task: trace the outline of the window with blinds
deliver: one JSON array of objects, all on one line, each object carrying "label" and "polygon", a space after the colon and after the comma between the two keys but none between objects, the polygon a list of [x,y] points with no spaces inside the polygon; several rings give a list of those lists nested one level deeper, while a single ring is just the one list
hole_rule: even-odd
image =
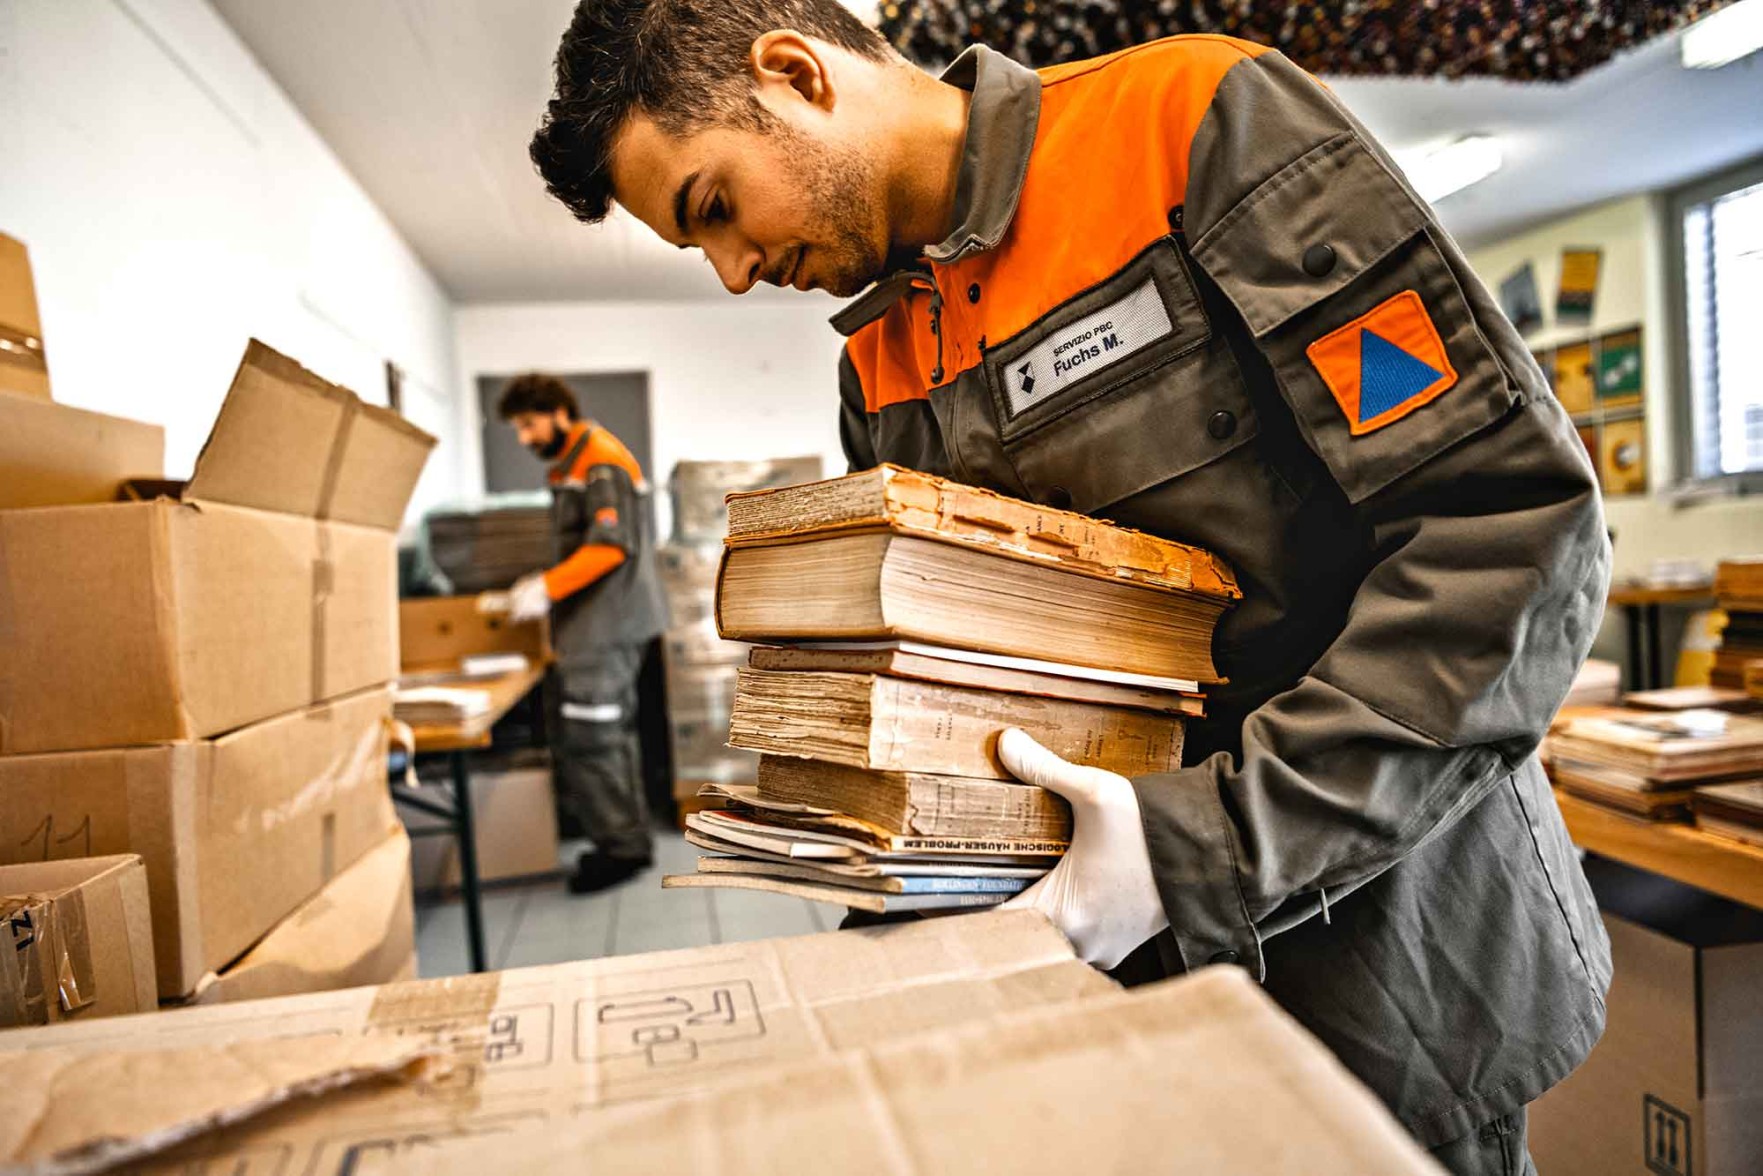
[{"label": "window with blinds", "polygon": [[1681,323],[1683,332],[1689,444],[1683,456],[1697,481],[1763,472],[1763,177],[1753,173],[1710,195],[1706,187],[1682,195],[1674,204],[1681,236]]}]

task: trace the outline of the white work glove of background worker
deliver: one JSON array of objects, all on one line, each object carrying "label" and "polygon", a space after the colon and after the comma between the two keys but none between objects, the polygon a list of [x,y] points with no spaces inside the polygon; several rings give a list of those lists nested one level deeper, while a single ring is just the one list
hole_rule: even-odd
[{"label": "white work glove of background worker", "polygon": [[517,623],[534,621],[546,617],[550,610],[551,602],[543,574],[534,573],[517,580],[508,593],[510,619]]},{"label": "white work glove of background worker", "polygon": [[1044,914],[1070,939],[1081,958],[1103,969],[1115,967],[1133,950],[1166,928],[1169,923],[1155,884],[1136,791],[1125,777],[1102,769],[1073,764],[1042,746],[1025,732],[1012,728],[1001,734],[997,750],[1006,769],[1025,782],[1045,788],[1068,801],[1073,812],[1073,831],[1068,852],[1044,878],[1002,906],[1006,909],[1035,909]]}]

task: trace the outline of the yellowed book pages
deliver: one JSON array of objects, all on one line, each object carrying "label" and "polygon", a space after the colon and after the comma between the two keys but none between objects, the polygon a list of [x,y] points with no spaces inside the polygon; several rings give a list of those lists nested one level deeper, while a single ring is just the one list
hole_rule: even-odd
[{"label": "yellowed book pages", "polygon": [[729,743],[738,748],[867,768],[1013,781],[996,755],[997,736],[1006,728],[1018,726],[1065,759],[1131,776],[1179,769],[1184,726],[1178,718],[1141,711],[991,692],[866,674],[784,673],[743,668],[739,672]]},{"label": "yellowed book pages", "polygon": [[846,813],[898,834],[938,836],[1004,836],[1070,839],[1072,814],[1066,801],[1037,786],[992,780],[909,772],[880,771],[777,755],[763,755],[758,768],[758,785],[761,796]]},{"label": "yellowed book pages", "polygon": [[1013,558],[1051,564],[1084,574],[1194,593],[1233,602],[1242,597],[1233,574],[1223,561],[1207,551],[1086,516],[1016,499],[886,463],[868,471],[805,485],[729,495],[729,547],[785,542],[836,532],[886,529],[984,549]]}]

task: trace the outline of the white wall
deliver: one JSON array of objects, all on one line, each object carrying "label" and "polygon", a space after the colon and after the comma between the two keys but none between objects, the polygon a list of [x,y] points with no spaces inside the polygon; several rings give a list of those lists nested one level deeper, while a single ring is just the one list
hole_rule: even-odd
[{"label": "white wall", "polygon": [[55,397],[69,404],[161,423],[168,428],[168,474],[187,475],[249,337],[255,336],[374,402],[385,402],[384,359],[406,369],[405,412],[443,440],[419,488],[417,505],[456,494],[460,468],[450,302],[441,288],[282,92],[204,0],[0,0],[0,228],[25,241],[31,251]]},{"label": "white wall", "polygon": [[735,299],[702,303],[487,305],[462,307],[455,313],[462,431],[473,469],[465,488],[481,493],[480,425],[474,388],[479,375],[508,375],[532,368],[573,373],[648,371],[654,468],[644,472],[659,487],[678,460],[747,460],[820,453],[828,475],[843,473],[845,463],[839,446],[837,364],[843,340],[825,320],[838,306],[830,299],[808,296],[798,303],[744,303]]},{"label": "white wall", "polygon": [[[1640,195],[1599,205],[1469,253],[1470,262],[1491,290],[1527,259],[1533,263],[1546,322],[1527,339],[1538,348],[1638,324],[1643,328],[1643,357],[1650,494],[1607,498],[1606,515],[1617,536],[1614,571],[1619,578],[1642,575],[1656,559],[1695,559],[1710,567],[1724,556],[1763,553],[1763,500],[1731,498],[1679,506],[1661,495],[1674,483],[1673,402],[1676,380],[1668,348],[1669,310],[1663,235],[1668,230],[1663,200],[1656,195]],[[1557,328],[1552,317],[1562,248],[1591,245],[1604,251],[1593,321],[1589,327]]]}]

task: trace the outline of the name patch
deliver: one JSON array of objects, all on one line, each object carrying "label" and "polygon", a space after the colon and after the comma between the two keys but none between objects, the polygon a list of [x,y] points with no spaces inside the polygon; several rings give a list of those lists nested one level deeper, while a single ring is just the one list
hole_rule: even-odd
[{"label": "name patch", "polygon": [[1044,402],[1075,383],[1096,374],[1173,333],[1174,327],[1155,281],[1149,279],[1117,301],[1046,335],[1039,343],[1006,364],[1002,373],[1009,413],[1012,418]]}]

